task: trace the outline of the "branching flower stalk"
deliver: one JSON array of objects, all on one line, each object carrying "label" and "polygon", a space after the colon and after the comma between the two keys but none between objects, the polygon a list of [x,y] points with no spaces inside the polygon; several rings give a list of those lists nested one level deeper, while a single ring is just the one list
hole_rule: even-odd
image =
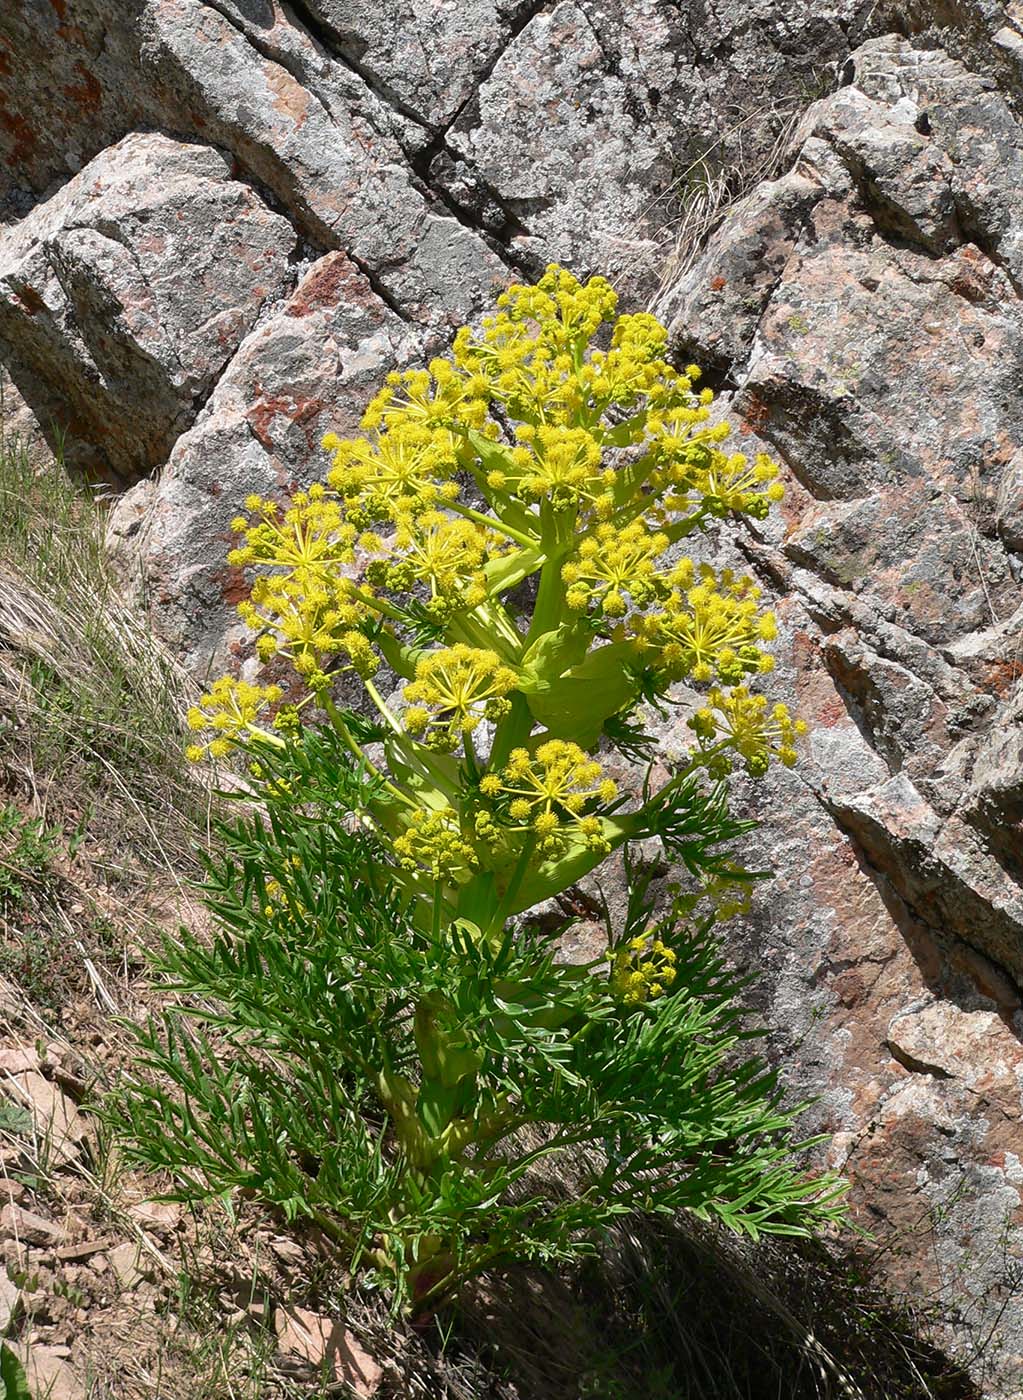
[{"label": "branching flower stalk", "polygon": [[[697,564],[680,552],[680,542],[711,520],[742,513],[760,519],[783,493],[772,461],[726,450],[727,424],[711,421],[712,391],[699,389],[696,365],[679,372],[665,359],[667,332],[651,315],[616,315],[616,295],[601,277],[584,284],[553,266],[537,286],[512,286],[479,332],[460,330],[450,355],[421,370],[392,373],[363,416],[363,436],[323,442],[333,460],[325,481],[297,494],[286,508],[252,496],[234,526],[242,540],[228,559],[253,571],[252,595],[239,607],[264,662],[285,657],[307,692],[299,707],[325,702],[340,671],[357,672],[382,723],[373,734],[389,779],[366,814],[394,853],[403,879],[433,911],[437,883],[445,916],[471,918],[488,936],[499,937],[503,920],[567,888],[624,843],[669,830],[688,774],[724,778],[736,761],[759,777],[773,758],[790,765],[800,726],[780,703],[769,710],[747,685],[770,671],[775,623],[751,578]],[[668,706],[676,683],[709,687],[689,755],[667,788],[629,812],[594,752],[612,750],[644,701]],[[260,730],[255,717],[282,699],[277,689],[222,680],[190,719],[215,756]],[[385,664],[404,681],[398,701],[385,702],[373,679]],[[344,716],[328,704],[328,715],[353,751],[362,750]],[[520,602],[529,579],[536,580],[533,605]]]}]

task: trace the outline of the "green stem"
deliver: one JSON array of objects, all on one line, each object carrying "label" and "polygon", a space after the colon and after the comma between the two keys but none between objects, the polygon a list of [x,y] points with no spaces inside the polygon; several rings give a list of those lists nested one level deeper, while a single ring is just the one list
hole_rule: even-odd
[{"label": "green stem", "polygon": [[354,739],[330,695],[324,691],[321,702],[333,728],[357,763],[366,769],[382,783],[383,789],[404,805],[415,807],[416,803],[387,779],[365,754],[362,749]]},{"label": "green stem", "polygon": [[561,576],[562,561],[575,539],[577,511],[571,510],[556,512],[545,503],[542,507],[544,563],[541,569],[537,599],[530,627],[525,642],[526,648],[539,637],[557,628],[563,619],[565,590]]},{"label": "green stem", "polygon": [[466,765],[470,778],[474,779],[479,777],[481,768],[472,732],[466,731],[463,736],[463,743],[465,754]]},{"label": "green stem", "polygon": [[382,599],[353,584],[352,589],[352,596],[386,617],[399,623],[403,623],[407,620],[400,611]]},{"label": "green stem", "polygon": [[668,795],[698,769],[705,766],[709,760],[733,746],[734,741],[730,738],[720,742],[708,749],[702,750],[677,772],[671,778],[660,790],[637,810],[631,820],[640,823],[645,815],[654,812],[663,805]]},{"label": "green stem", "polygon": [[[447,628],[451,640],[460,641],[482,650],[495,651],[512,666],[516,665],[520,657],[522,646],[522,639],[505,615],[505,627],[500,616],[495,614],[488,629],[486,619],[476,616],[488,604],[484,605],[460,617],[456,615],[448,619]],[[506,632],[511,634],[503,636],[496,632]]]},{"label": "green stem", "polygon": [[385,721],[393,732],[400,734],[405,732],[380,694],[372,680],[367,677],[363,677],[363,684],[367,693]]},{"label": "green stem", "polygon": [[524,840],[523,847],[508,885],[493,916],[485,933],[489,935],[495,932],[502,932],[511,905],[521,885],[535,850],[535,836],[530,832]]},{"label": "green stem", "polygon": [[534,721],[525,696],[520,691],[513,691],[510,696],[511,709],[498,723],[491,751],[489,766],[491,771],[496,772],[505,765],[512,749],[524,744],[532,729]]},{"label": "green stem", "polygon": [[250,723],[244,726],[247,733],[251,736],[276,748],[281,749],[286,746],[286,742],[281,736],[254,724]]}]

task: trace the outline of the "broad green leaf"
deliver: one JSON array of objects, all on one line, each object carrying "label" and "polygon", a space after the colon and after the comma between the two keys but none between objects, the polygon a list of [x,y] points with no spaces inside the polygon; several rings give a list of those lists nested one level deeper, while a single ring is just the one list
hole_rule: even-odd
[{"label": "broad green leaf", "polygon": [[591,640],[584,628],[570,622],[543,634],[528,648],[523,656],[521,666],[524,681],[520,688],[526,693],[536,693],[548,687],[568,669],[581,663],[585,657]]},{"label": "broad green leaf", "polygon": [[617,642],[601,647],[549,683],[539,680],[522,685],[533,717],[555,737],[569,739],[588,749],[599,740],[605,720],[635,702],[639,692],[639,683],[627,664],[635,655],[630,642]]},{"label": "broad green leaf", "polygon": [[[568,832],[555,855],[548,856],[540,865],[531,869],[514,894],[507,912],[512,915],[543,902],[577,883],[591,870],[606,859],[606,852],[596,851],[588,844],[583,836]],[[601,818],[601,824],[604,835],[612,850],[616,849],[634,833],[630,817],[620,817],[616,819]],[[510,878],[510,871],[504,876]]]},{"label": "broad green leaf", "polygon": [[488,502],[503,521],[520,532],[537,537],[539,533],[539,523],[537,517],[525,507],[502,491],[495,491],[489,485],[487,479],[489,473],[495,471],[518,475],[519,470],[511,456],[510,449],[503,444],[490,440],[475,430],[469,429],[464,434],[474,456],[467,456],[466,465]]}]

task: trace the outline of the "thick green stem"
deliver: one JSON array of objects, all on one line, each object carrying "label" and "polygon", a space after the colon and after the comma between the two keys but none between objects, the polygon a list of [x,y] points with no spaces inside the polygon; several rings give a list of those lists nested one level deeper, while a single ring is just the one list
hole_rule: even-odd
[{"label": "thick green stem", "polygon": [[495,772],[504,767],[512,750],[524,744],[532,729],[534,721],[525,696],[520,691],[514,691],[510,697],[511,709],[498,724],[491,750],[490,761],[490,770]]}]

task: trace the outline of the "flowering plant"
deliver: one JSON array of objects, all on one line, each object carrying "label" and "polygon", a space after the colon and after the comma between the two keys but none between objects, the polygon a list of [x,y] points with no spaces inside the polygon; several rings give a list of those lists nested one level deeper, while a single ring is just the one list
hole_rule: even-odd
[{"label": "flowering plant", "polygon": [[[600,1229],[625,1212],[693,1210],[749,1232],[805,1233],[841,1215],[835,1181],[807,1179],[794,1164],[793,1109],[782,1107],[775,1078],[758,1059],[742,1059],[738,981],[719,957],[712,925],[740,906],[750,877],[734,860],[732,844],[751,824],[728,815],[728,777],[736,763],[760,776],[773,758],[791,765],[801,724],[749,687],[770,669],[775,624],[751,579],[692,562],[681,543],[707,521],[739,512],[761,518],[781,493],[772,462],[727,453],[694,366],[679,374],[665,359],[666,330],[648,314],[618,317],[610,285],[551,268],[536,287],[510,287],[479,336],[460,330],[450,357],[390,378],[367,409],[360,438],[325,440],[334,461],[325,481],[295,495],[287,507],[250,497],[230,560],[255,576],[242,611],[265,666],[290,665],[289,684],[219,679],[189,715],[193,759],[244,752],[265,812],[224,829],[225,857],[211,866],[207,897],[221,930],[211,944],[186,933],[165,948],[159,965],[183,1001],[139,1033],[141,1077],[125,1086],[115,1118],[135,1160],[171,1169],[184,1196],[254,1191],[293,1218],[302,1215],[380,1273],[416,1313],[429,1312],[481,1269],[515,1259],[556,1260],[593,1248]],[[622,847],[628,906],[617,922],[604,906],[605,943],[588,963],[566,966],[550,931],[512,918],[574,884]],[[686,756],[657,788],[642,707],[668,707],[681,681],[705,688]],[[629,855],[629,843],[653,836],[693,877],[659,908]],[[648,761],[641,793],[627,797],[609,770],[615,756]],[[355,674],[369,702],[360,712],[338,703],[338,676]],[[551,1191],[544,1166],[572,1179],[570,1196]]]},{"label": "flowering plant", "polygon": [[[783,492],[771,460],[725,451],[728,425],[710,420],[711,390],[699,390],[695,365],[680,373],[665,359],[667,331],[649,314],[615,316],[616,294],[601,277],[584,284],[553,266],[536,286],[512,286],[478,335],[464,327],[450,354],[421,370],[393,373],[365,412],[362,437],[324,440],[334,459],[325,481],[295,495],[287,509],[253,495],[234,524],[241,541],[228,560],[254,572],[251,594],[238,611],[255,632],[261,661],[286,658],[305,695],[285,706],[281,687],[221,679],[190,714],[193,758],[224,755],[240,739],[274,734],[264,719],[276,710],[277,736],[317,702],[354,756],[380,779],[364,814],[390,848],[407,889],[428,895],[435,919],[465,916],[496,937],[509,917],[566,889],[626,842],[657,835],[686,860],[708,847],[688,830],[707,793],[698,776],[721,781],[736,762],[760,776],[773,758],[791,765],[801,723],[748,687],[770,669],[775,623],[751,578],[694,563],[679,546],[706,522],[737,513],[762,518]],[[635,718],[642,704],[667,705],[676,682],[708,686],[704,707],[690,720],[693,748],[666,783],[630,811],[601,753],[634,756],[650,743]],[[377,722],[338,709],[331,690],[344,670],[359,676]],[[402,682],[395,697],[382,694],[378,679],[390,669]]]}]

